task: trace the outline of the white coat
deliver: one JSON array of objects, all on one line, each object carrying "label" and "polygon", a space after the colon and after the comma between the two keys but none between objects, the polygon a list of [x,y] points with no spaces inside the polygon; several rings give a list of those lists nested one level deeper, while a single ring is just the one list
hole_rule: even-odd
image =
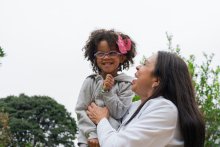
[{"label": "white coat", "polygon": [[140,104],[140,101],[134,102],[131,106],[120,127],[117,131],[113,129],[106,118],[104,118],[98,123],[97,127],[97,131],[99,142],[102,147],[180,147],[184,146],[184,143],[180,133],[179,125],[178,120],[178,111],[175,105],[170,101],[162,97],[158,97],[147,101],[140,111],[136,116],[129,124],[125,125],[125,124]]}]

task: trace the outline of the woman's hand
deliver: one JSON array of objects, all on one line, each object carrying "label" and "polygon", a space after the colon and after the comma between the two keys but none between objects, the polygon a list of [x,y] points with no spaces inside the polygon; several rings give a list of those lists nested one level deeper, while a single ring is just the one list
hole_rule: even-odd
[{"label": "woman's hand", "polygon": [[108,107],[101,107],[97,106],[94,102],[92,103],[88,106],[87,114],[89,118],[90,118],[93,123],[98,124],[101,119],[104,118],[108,118],[109,116],[109,112],[107,108]]},{"label": "woman's hand", "polygon": [[89,147],[100,147],[99,143],[97,138],[92,138],[94,139],[89,139],[88,142]]}]

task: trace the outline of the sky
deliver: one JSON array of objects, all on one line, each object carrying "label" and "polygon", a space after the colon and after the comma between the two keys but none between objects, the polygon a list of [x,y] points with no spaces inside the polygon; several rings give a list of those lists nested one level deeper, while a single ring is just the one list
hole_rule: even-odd
[{"label": "sky", "polygon": [[54,99],[59,103],[65,106],[68,112],[71,112],[72,116],[75,117],[74,109],[81,86],[85,78],[92,73],[90,63],[84,58],[82,49],[91,32],[96,29],[114,29],[130,36],[137,43],[137,55],[135,59],[135,64],[127,71],[123,71],[129,75],[134,76],[135,68],[139,63],[143,55],[149,56],[154,52],[167,49],[166,31],[173,36],[173,46],[179,44],[182,51],[182,55],[186,57],[193,53],[196,57],[196,62],[201,64],[204,59],[202,53],[215,54],[213,65],[220,65],[220,18],[220,11],[219,7],[220,3],[218,0],[186,0],[182,1],[178,0],[111,0],[47,0],[0,0],[0,45],[6,53],[6,56],[0,60],[0,98],[12,95],[18,96],[21,93],[31,96],[36,95],[48,96]]}]

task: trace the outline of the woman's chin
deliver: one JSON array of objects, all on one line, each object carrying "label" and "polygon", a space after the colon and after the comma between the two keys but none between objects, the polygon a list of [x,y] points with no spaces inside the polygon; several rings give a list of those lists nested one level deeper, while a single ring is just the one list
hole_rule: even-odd
[{"label": "woman's chin", "polygon": [[136,81],[136,79],[133,79],[132,81],[132,85],[135,85]]},{"label": "woman's chin", "polygon": [[136,85],[132,84],[132,86],[131,90],[136,93]]}]

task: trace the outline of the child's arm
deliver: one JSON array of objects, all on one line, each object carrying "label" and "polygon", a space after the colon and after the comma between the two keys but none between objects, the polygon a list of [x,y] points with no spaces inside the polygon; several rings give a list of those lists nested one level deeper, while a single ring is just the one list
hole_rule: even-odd
[{"label": "child's arm", "polygon": [[[97,138],[96,130],[96,126],[88,117],[86,113],[87,108],[88,106],[92,101],[92,89],[91,84],[92,86],[92,80],[94,79],[88,78],[84,81],[84,82],[81,88],[77,102],[75,109],[75,111],[77,115],[78,125],[79,131],[83,132],[80,134],[85,136],[83,137],[79,135],[78,140],[80,141],[82,137],[82,141],[83,140],[86,140],[84,138],[86,137],[88,139]],[[85,141],[81,142],[84,143],[84,142]],[[86,141],[87,143],[87,140]]]},{"label": "child's arm", "polygon": [[121,87],[119,93],[113,93],[112,89],[107,92],[103,92],[103,98],[105,102],[105,104],[109,110],[110,114],[113,118],[118,119],[122,118],[128,109],[131,103],[132,103],[132,99],[134,95],[133,91],[131,89],[131,83],[129,82],[122,82],[121,81],[120,86]]}]

